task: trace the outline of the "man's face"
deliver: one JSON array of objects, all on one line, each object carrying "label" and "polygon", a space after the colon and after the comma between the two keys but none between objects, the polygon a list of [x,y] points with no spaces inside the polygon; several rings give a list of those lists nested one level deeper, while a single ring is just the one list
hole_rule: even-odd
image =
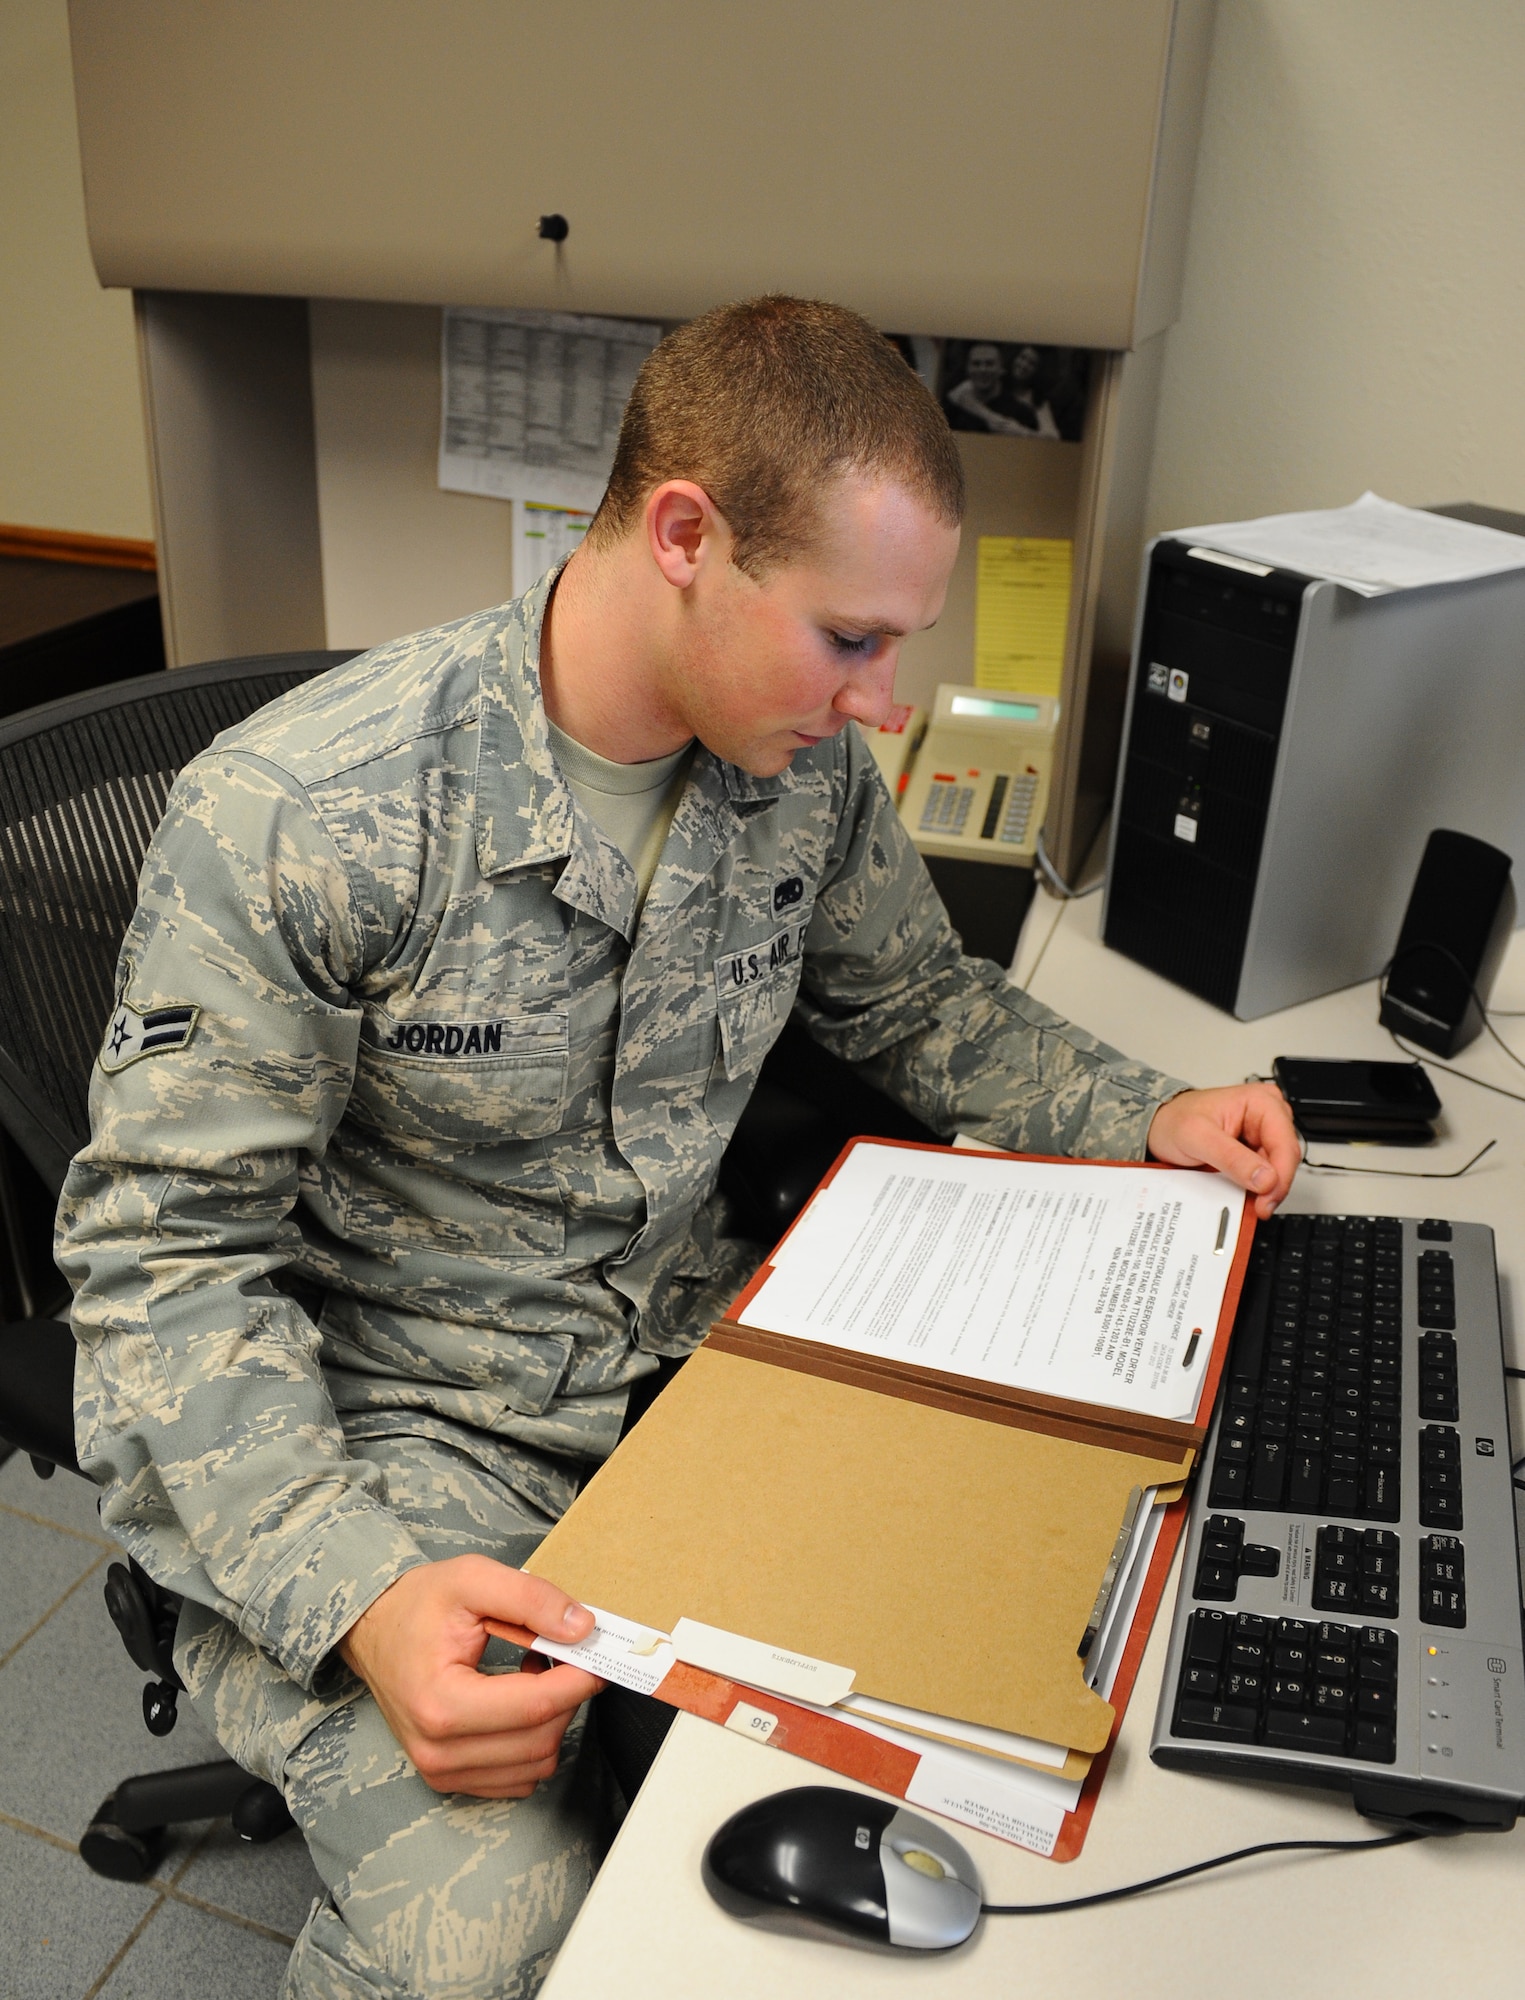
[{"label": "man's face", "polygon": [[820,498],[821,535],[812,551],[767,573],[760,583],[734,567],[722,550],[693,586],[665,690],[673,710],[709,750],[757,776],[772,776],[785,769],[796,751],[839,733],[850,719],[874,730],[890,711],[897,658],[904,636],[933,624],[942,608],[960,534],[896,484],[846,475]]},{"label": "man's face", "polygon": [[969,350],[966,367],[967,378],[982,401],[992,401],[999,394],[1004,369],[998,348],[988,344],[979,344]]}]

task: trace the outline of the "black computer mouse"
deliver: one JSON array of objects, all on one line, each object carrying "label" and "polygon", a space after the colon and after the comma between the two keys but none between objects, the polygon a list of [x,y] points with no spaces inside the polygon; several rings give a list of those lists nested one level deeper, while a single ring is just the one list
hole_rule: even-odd
[{"label": "black computer mouse", "polygon": [[928,1820],[889,1801],[835,1787],[807,1786],[780,1792],[744,1807],[717,1829],[704,1852],[703,1877],[710,1894],[727,1912],[763,1928],[863,1944],[924,1950],[948,1949],[963,1942],[974,1929],[981,1911],[982,1886],[971,1858],[952,1836]]}]

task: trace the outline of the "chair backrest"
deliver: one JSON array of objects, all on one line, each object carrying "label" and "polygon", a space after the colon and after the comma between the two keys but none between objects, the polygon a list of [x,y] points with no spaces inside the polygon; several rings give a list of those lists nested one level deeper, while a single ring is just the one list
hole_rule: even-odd
[{"label": "chair backrest", "polygon": [[60,1189],[69,1161],[88,1136],[87,1096],[90,1073],[114,996],[113,979],[120,943],[134,908],[142,860],[179,770],[222,731],[295,686],[354,656],[348,651],[253,656],[149,675],[27,710],[0,723],[0,1120],[52,1191]]}]

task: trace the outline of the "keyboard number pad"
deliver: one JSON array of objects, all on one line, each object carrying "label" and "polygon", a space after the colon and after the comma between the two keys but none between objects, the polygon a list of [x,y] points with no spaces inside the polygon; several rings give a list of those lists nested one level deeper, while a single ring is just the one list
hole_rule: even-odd
[{"label": "keyboard number pad", "polygon": [[1200,1608],[1190,1618],[1173,1728],[1176,1737],[1386,1763],[1394,1763],[1398,1659],[1398,1636],[1390,1629],[1257,1616]]}]

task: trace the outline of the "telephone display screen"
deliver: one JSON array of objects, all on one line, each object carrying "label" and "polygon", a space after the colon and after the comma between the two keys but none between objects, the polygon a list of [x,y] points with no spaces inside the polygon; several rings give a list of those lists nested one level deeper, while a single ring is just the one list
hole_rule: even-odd
[{"label": "telephone display screen", "polygon": [[1024,722],[1038,721],[1042,712],[1037,703],[963,694],[952,696],[950,707],[952,715]]}]

